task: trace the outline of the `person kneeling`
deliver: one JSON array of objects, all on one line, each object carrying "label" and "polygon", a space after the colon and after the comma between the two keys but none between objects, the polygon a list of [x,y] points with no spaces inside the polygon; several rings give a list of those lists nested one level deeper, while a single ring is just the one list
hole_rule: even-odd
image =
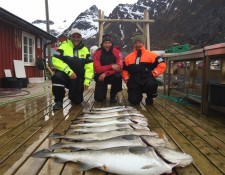
[{"label": "person kneeling", "polygon": [[95,52],[93,56],[94,62],[94,72],[95,70],[94,80],[96,81],[94,97],[95,100],[100,102],[106,99],[107,89],[107,84],[111,84],[110,98],[110,102],[115,103],[116,101],[116,97],[118,92],[122,90],[122,77],[121,73],[123,65],[123,61],[121,52],[115,47],[113,47],[111,36],[107,34],[106,34],[104,35],[103,36],[103,40],[100,48],[96,51]]},{"label": "person kneeling", "polygon": [[147,106],[148,105],[152,105],[153,103],[153,98],[157,97],[157,92],[158,84],[156,80],[156,77],[164,72],[166,68],[166,65],[162,57],[161,57],[154,52],[145,49],[144,42],[145,44],[145,39],[143,35],[139,34],[135,34],[133,37],[134,51],[125,57],[124,62],[123,73],[122,71],[123,78],[127,85],[128,89],[128,100],[131,104],[138,105],[142,100],[142,93],[146,93],[147,97],[145,101]]}]

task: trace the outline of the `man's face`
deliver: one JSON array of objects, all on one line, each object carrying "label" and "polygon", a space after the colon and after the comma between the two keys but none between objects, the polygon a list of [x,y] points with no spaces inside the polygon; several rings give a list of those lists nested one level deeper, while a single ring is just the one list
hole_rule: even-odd
[{"label": "man's face", "polygon": [[140,48],[145,44],[138,40],[134,43],[134,47],[136,50],[140,50]]},{"label": "man's face", "polygon": [[73,44],[75,47],[78,46],[82,38],[80,34],[76,33],[72,34],[70,38],[73,43]]},{"label": "man's face", "polygon": [[107,51],[109,51],[112,46],[112,42],[110,41],[105,41],[103,44],[103,48]]}]

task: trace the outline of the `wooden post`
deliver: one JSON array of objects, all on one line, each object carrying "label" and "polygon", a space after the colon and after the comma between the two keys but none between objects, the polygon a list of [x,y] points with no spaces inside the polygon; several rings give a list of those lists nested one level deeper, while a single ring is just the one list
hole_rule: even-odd
[{"label": "wooden post", "polygon": [[167,95],[170,96],[170,92],[171,88],[170,85],[171,87],[171,62],[172,61],[168,60],[168,67],[167,72],[168,70],[167,74],[168,78],[167,76],[168,84],[168,85],[167,88],[168,86],[167,91]]},{"label": "wooden post", "polygon": [[203,114],[207,114],[208,112],[208,88],[209,76],[210,60],[209,56],[205,56],[203,59],[203,63],[204,67],[202,74],[202,83],[201,100],[201,113]]},{"label": "wooden post", "polygon": [[[103,28],[103,21],[99,21],[99,48],[102,42]],[[104,12],[101,12],[101,10],[99,10],[99,19],[105,20],[104,19]]]},{"label": "wooden post", "polygon": [[189,70],[190,75],[188,88],[194,88],[192,89],[196,88],[195,79],[196,81],[196,61],[190,61],[190,65]]},{"label": "wooden post", "polygon": [[[145,34],[147,41],[146,45],[147,47],[146,46],[147,50],[150,50],[150,36],[149,27],[149,23],[145,23],[146,32],[146,36]],[[149,20],[149,15],[147,10],[144,11],[144,16],[145,18],[143,19],[148,20]]]},{"label": "wooden post", "polygon": [[[166,71],[164,71],[163,76],[163,84],[164,86],[163,91],[163,95],[166,95],[166,78],[169,78],[165,76],[168,76],[166,75]],[[170,64],[169,63],[168,59],[166,57],[165,59],[166,65]],[[168,89],[168,86],[167,87]]]},{"label": "wooden post", "polygon": [[220,83],[225,84],[225,60],[223,59],[222,58],[220,63],[221,65],[221,79]]},{"label": "wooden post", "polygon": [[[147,10],[145,10],[144,15],[144,19],[104,19],[104,12],[101,12],[101,10],[99,10],[99,19],[96,19],[92,20],[95,22],[99,22],[99,47],[102,42],[102,37],[104,30],[110,25],[107,25],[104,29],[104,22],[125,22],[136,23],[137,26],[142,32],[146,38],[145,44],[147,49],[150,50],[150,40],[149,23],[154,22],[154,20],[149,20],[149,15]],[[143,23],[143,30],[141,27],[138,23]]]},{"label": "wooden post", "polygon": [[[147,33],[146,28],[147,30],[146,25],[147,23],[144,22],[143,25],[143,33],[145,38],[145,42],[146,50],[148,48],[147,43],[147,39],[146,41],[147,37]],[[145,10],[144,13],[144,20],[146,20],[147,16],[146,18],[147,15]]]}]

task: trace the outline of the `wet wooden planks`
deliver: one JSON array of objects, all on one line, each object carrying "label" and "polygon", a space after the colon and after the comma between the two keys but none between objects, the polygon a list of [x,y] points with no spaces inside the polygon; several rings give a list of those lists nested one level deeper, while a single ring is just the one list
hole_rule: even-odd
[{"label": "wet wooden planks", "polygon": [[[49,91],[36,97],[23,100],[19,102],[12,102],[0,107],[1,112],[0,125],[0,174],[18,174],[22,175],[27,174],[31,175],[40,174],[38,175],[51,174],[100,175],[113,175],[97,169],[94,169],[84,172],[80,168],[76,163],[57,164],[53,159],[40,159],[31,157],[32,153],[38,150],[44,149],[59,141],[48,139],[48,136],[52,133],[58,132],[64,134],[71,124],[71,120],[76,118],[78,114],[85,110],[89,110],[93,107],[100,107],[120,105],[131,105],[127,101],[127,93],[125,89],[118,95],[118,102],[115,104],[110,104],[108,99],[102,103],[96,103],[93,98],[94,84],[92,84],[88,91],[85,92],[84,101],[82,105],[72,105],[66,97],[63,110],[56,111],[52,111],[53,99]],[[144,99],[142,104],[135,107],[149,119],[149,127],[161,135],[166,135],[169,141],[171,147],[185,152],[192,155],[194,159],[194,163],[187,167],[174,169],[174,174],[189,175],[220,175],[225,174],[225,144],[224,140],[225,128],[225,123],[224,118],[220,117],[218,113],[213,113],[208,116],[203,116],[199,114],[200,109],[193,106],[185,106],[157,97],[153,106],[145,106]]]}]

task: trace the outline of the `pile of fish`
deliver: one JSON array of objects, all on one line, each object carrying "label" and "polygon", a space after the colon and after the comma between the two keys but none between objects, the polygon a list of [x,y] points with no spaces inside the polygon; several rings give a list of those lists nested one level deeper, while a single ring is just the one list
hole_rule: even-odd
[{"label": "pile of fish", "polygon": [[[33,157],[45,158],[50,157],[54,158],[61,163],[70,161],[78,163],[84,171],[94,168],[97,168],[107,172],[123,175],[159,175],[165,173],[171,173],[173,167],[177,166],[184,167],[192,163],[193,161],[192,157],[187,154],[167,147],[168,140],[164,137],[160,138],[156,132],[150,130],[148,126],[148,119],[133,107],[125,106],[114,106],[116,107],[95,108],[88,112],[84,112],[75,119],[72,122],[69,129],[65,135],[62,135],[55,133],[49,136],[50,139],[60,139],[65,140],[51,146],[47,149],[41,150],[33,154]],[[68,149],[71,151],[69,152],[60,151],[63,149]],[[58,150],[54,152],[53,150]]]}]

